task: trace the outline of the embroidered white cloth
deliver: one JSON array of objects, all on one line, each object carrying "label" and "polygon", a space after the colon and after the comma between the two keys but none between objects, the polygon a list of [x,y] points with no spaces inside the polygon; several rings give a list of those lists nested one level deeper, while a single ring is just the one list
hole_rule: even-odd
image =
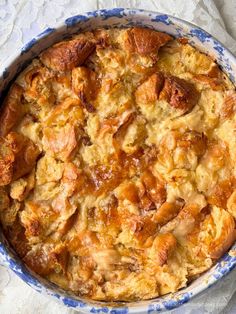
[{"label": "embroidered white cloth", "polygon": [[[48,27],[52,27],[57,22],[62,21],[71,16],[84,12],[102,8],[126,7],[133,8],[139,8],[167,13],[181,18],[194,23],[200,26],[213,35],[236,55],[236,0],[143,0],[36,0],[0,0],[0,63],[4,64],[11,53],[18,50],[33,37]],[[77,312],[58,304],[54,301],[35,292],[11,272],[1,265],[0,260],[0,314],[7,314],[76,314]],[[236,314],[236,269],[234,271],[202,295],[197,297],[178,309],[171,311],[172,314],[202,314],[209,313],[216,314],[220,313],[227,314]]]}]

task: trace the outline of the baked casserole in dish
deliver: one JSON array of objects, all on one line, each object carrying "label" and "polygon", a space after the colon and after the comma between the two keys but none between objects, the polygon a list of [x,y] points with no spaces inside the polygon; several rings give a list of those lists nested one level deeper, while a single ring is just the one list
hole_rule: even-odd
[{"label": "baked casserole in dish", "polygon": [[25,264],[32,270],[65,290],[81,297],[106,301],[130,301],[150,299],[181,289],[208,269],[229,249],[236,239],[236,186],[235,171],[236,149],[235,125],[236,121],[236,94],[234,85],[213,59],[190,45],[186,38],[175,38],[165,33],[142,27],[112,28],[80,33],[58,43],[43,51],[13,82],[4,101],[0,116],[0,220],[6,237]]}]

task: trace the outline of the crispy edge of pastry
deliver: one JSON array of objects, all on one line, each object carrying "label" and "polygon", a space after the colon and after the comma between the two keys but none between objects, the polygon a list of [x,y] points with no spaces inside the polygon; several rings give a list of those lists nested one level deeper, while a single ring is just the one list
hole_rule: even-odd
[{"label": "crispy edge of pastry", "polygon": [[147,29],[136,27],[135,27],[128,30],[127,31],[127,37],[125,41],[125,47],[131,52],[136,52],[140,54],[141,55],[147,55],[152,54],[156,52],[158,52],[159,48],[161,47],[171,40],[173,40],[171,36],[162,32],[154,31],[156,30]]},{"label": "crispy edge of pastry", "polygon": [[167,233],[163,234],[158,234],[154,240],[152,246],[150,250],[150,257],[155,260],[158,266],[162,266],[167,262],[168,258],[176,247],[177,245],[177,241],[175,237],[172,233]]},{"label": "crispy edge of pastry", "polygon": [[44,130],[44,145],[46,145],[46,149],[50,151],[51,151],[54,156],[57,155],[57,157],[64,161],[68,161],[76,148],[78,144],[77,139],[76,128],[73,124],[68,123],[62,128],[60,128],[59,132],[55,132],[54,128],[46,127]]},{"label": "crispy edge of pastry", "polygon": [[40,152],[37,146],[28,138],[21,134],[14,132],[10,132],[7,136],[5,140],[5,146],[9,151],[7,155],[6,155],[0,160],[0,164],[2,163],[6,165],[7,173],[7,179],[3,180],[0,185],[5,185],[9,184],[12,180],[16,180],[21,177],[29,173],[35,165],[38,156]]},{"label": "crispy edge of pastry", "polygon": [[79,98],[83,107],[89,112],[91,113],[96,111],[96,109],[92,103],[90,102],[92,101],[96,98],[98,90],[99,90],[100,86],[98,75],[92,70],[86,67],[82,66],[80,67],[74,68],[72,71],[72,89],[74,92]]},{"label": "crispy edge of pastry", "polygon": [[78,38],[67,41],[60,42],[42,52],[40,56],[40,59],[44,65],[51,69],[55,71],[64,71],[71,70],[75,67],[83,64],[90,54],[94,51],[96,46],[94,41],[89,40],[82,38]]},{"label": "crispy edge of pastry", "polygon": [[[216,234],[218,234],[217,238],[214,239],[210,242],[209,249],[210,254],[211,258],[215,259],[219,259],[230,247],[235,241],[236,239],[236,235],[235,222],[233,216],[223,209],[221,209],[221,217],[214,212],[212,213],[215,224],[216,230]],[[216,229],[219,228],[221,227],[220,234],[219,236],[219,231]],[[219,221],[219,219],[223,221],[224,222]]]},{"label": "crispy edge of pastry", "polygon": [[22,87],[16,83],[14,83],[11,88],[8,94],[3,103],[3,109],[1,110],[0,121],[0,136],[6,136],[19,121],[21,118],[23,114],[22,109],[20,106],[22,97],[24,91]]},{"label": "crispy edge of pastry", "polygon": [[164,81],[164,77],[162,73],[154,73],[146,80],[140,85],[138,87],[135,92],[135,98],[137,103],[149,103],[154,102],[158,100],[159,94],[163,87]]},{"label": "crispy edge of pastry", "polygon": [[9,146],[5,138],[1,137],[0,138],[0,186],[4,186],[9,184],[12,180],[13,174],[13,164],[15,160],[15,156],[12,150]]},{"label": "crispy edge of pastry", "polygon": [[165,79],[164,86],[161,92],[160,91],[159,99],[162,100],[162,99],[167,101],[170,105],[172,107],[179,110],[183,111],[183,113],[185,113],[191,110],[197,103],[199,98],[199,94],[193,84],[183,79],[173,76],[166,76]]},{"label": "crispy edge of pastry", "polygon": [[199,94],[194,85],[186,80],[173,76],[169,75],[165,75],[161,72],[157,72],[148,77],[141,85],[139,85],[135,92],[135,99],[138,104],[147,104],[152,103],[158,100],[164,100],[168,102],[170,106],[185,113],[190,111],[197,103],[199,98]]}]

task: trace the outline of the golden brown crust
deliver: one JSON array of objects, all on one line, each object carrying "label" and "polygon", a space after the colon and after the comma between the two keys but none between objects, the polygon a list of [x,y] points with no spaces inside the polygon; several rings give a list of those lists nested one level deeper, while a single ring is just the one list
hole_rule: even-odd
[{"label": "golden brown crust", "polygon": [[176,248],[177,242],[176,238],[171,233],[167,233],[165,234],[159,234],[154,240],[149,254],[152,259],[154,259],[158,266],[162,266],[166,263],[168,258],[174,250]]},{"label": "golden brown crust", "polygon": [[8,184],[11,182],[13,174],[13,164],[15,160],[15,158],[14,154],[9,146],[7,142],[4,138],[0,138],[0,186],[3,186]]},{"label": "golden brown crust", "polygon": [[165,79],[164,86],[161,92],[160,91],[160,95],[159,100],[165,99],[173,108],[183,111],[184,113],[189,111],[195,106],[198,101],[199,97],[199,95],[196,89],[193,84],[177,77],[171,76],[167,76]]},{"label": "golden brown crust", "polygon": [[211,90],[223,90],[221,89],[225,87],[223,85],[221,80],[217,78],[211,77],[209,75],[203,74],[198,74],[194,76],[194,79],[198,82],[202,82],[200,83],[211,85],[209,86],[213,89]]},{"label": "golden brown crust", "polygon": [[221,113],[222,118],[231,118],[235,112],[236,110],[236,92],[234,91],[229,91],[231,92],[227,92],[225,97]]},{"label": "golden brown crust", "polygon": [[225,209],[227,208],[227,201],[231,195],[235,188],[235,185],[236,183],[234,178],[229,178],[231,179],[224,180],[216,184],[210,194],[208,198],[208,203]]},{"label": "golden brown crust", "polygon": [[224,77],[223,72],[222,72],[217,64],[213,64],[207,73],[208,74],[195,74],[193,78],[195,80],[204,84],[205,84],[209,85],[212,89],[213,90],[217,91],[218,90],[224,90],[225,86],[224,85]]},{"label": "golden brown crust", "polygon": [[172,108],[179,110],[184,113],[189,112],[197,103],[199,98],[199,94],[194,85],[187,81],[174,76],[166,75],[160,72],[153,74],[145,81],[139,86],[135,92],[136,103],[152,104],[158,100],[164,100],[168,102]]},{"label": "golden brown crust", "polygon": [[99,86],[99,81],[96,73],[88,68],[84,67],[79,67],[72,70],[72,88],[75,93],[79,98],[82,104],[89,113],[93,112],[96,110],[92,103],[93,100],[95,99],[98,92]]},{"label": "golden brown crust", "polygon": [[227,209],[230,214],[231,212],[231,214],[236,220],[236,191],[234,190],[232,194],[230,196],[227,201]]},{"label": "golden brown crust", "polygon": [[136,215],[132,215],[126,218],[128,223],[129,229],[130,227],[133,234],[133,235],[142,247],[149,247],[152,242],[151,240],[157,229],[157,224],[151,220],[148,216],[141,217]]},{"label": "golden brown crust", "polygon": [[65,161],[68,160],[73,152],[77,145],[76,131],[74,126],[69,124],[57,131],[50,128],[45,128],[44,133],[44,141],[45,149],[49,151],[54,155],[58,156],[61,160]]},{"label": "golden brown crust", "polygon": [[127,32],[126,47],[130,52],[136,52],[142,55],[146,55],[154,53],[154,52],[158,52],[159,48],[166,44],[166,43],[172,39],[172,37],[166,34],[149,29],[146,29],[135,27],[131,29],[130,28]]},{"label": "golden brown crust", "polygon": [[164,202],[160,208],[158,210],[153,217],[153,220],[160,225],[164,225],[165,224],[177,216],[179,212],[183,206],[183,202],[177,200],[175,203]]},{"label": "golden brown crust", "polygon": [[22,72],[9,91],[0,119],[0,222],[8,239],[21,258],[32,270],[63,288],[81,297],[107,301],[127,301],[149,299],[183,288],[191,280],[211,267],[216,261],[234,243],[236,210],[235,173],[236,142],[235,137],[235,88],[211,58],[193,48],[184,40],[174,40],[168,35],[152,30],[133,27],[129,29],[103,29],[76,35],[47,49]]},{"label": "golden brown crust", "polygon": [[188,131],[183,134],[179,135],[178,134],[177,146],[183,148],[187,149],[191,149],[195,152],[197,156],[203,156],[207,148],[207,137],[203,134],[205,133],[201,133],[194,131]]},{"label": "golden brown crust", "polygon": [[217,212],[212,214],[214,221],[216,224],[216,235],[214,239],[210,242],[209,247],[210,255],[213,259],[217,259],[221,257],[230,247],[235,241],[236,239],[236,235],[235,222],[232,216],[227,213],[227,212],[223,210],[222,209],[220,213]]},{"label": "golden brown crust", "polygon": [[0,190],[0,212],[8,208],[10,204],[10,200],[7,193],[4,189],[4,188],[1,187]]},{"label": "golden brown crust", "polygon": [[[150,200],[154,203],[155,203],[155,208],[157,208],[157,209],[165,202],[166,198],[166,192],[165,183],[159,180],[153,175],[151,171],[145,170],[141,177],[141,181],[143,182],[146,192],[146,194]],[[141,196],[141,203],[143,199],[143,197],[145,194]]]},{"label": "golden brown crust", "polygon": [[8,144],[12,151],[15,157],[14,163],[13,166],[13,179],[15,180],[27,174],[32,170],[36,163],[36,160],[40,152],[37,146],[31,140],[20,134],[13,132],[12,132],[8,134],[7,139]]},{"label": "golden brown crust", "polygon": [[138,189],[135,184],[131,182],[127,182],[127,184],[124,184],[120,190],[118,196],[120,200],[127,200],[132,203],[136,203],[136,205],[139,201],[139,198]]},{"label": "golden brown crust", "polygon": [[1,112],[0,119],[0,136],[6,136],[12,129],[20,120],[23,114],[22,102],[23,92],[24,92],[23,88],[16,83],[14,83],[11,88],[3,104],[3,108]]},{"label": "golden brown crust", "polygon": [[64,71],[71,70],[77,66],[82,65],[90,54],[94,51],[95,47],[95,43],[84,38],[79,38],[68,41],[61,42],[49,48],[41,54],[40,58],[43,64],[44,64],[51,69],[55,71]]},{"label": "golden brown crust", "polygon": [[64,263],[63,262],[62,260],[62,265],[61,264],[58,259],[57,254],[50,250],[50,247],[48,251],[47,251],[40,247],[34,252],[31,252],[26,255],[23,260],[30,268],[35,270],[38,274],[43,275],[48,275],[54,267],[55,268],[59,266],[57,265],[58,263],[61,268]]},{"label": "golden brown crust", "polygon": [[12,226],[8,226],[6,230],[7,237],[9,238],[11,244],[12,244],[16,251],[18,255],[22,258],[26,255],[30,248],[30,246],[27,239],[25,235],[25,230],[19,222],[18,220],[18,218]]},{"label": "golden brown crust", "polygon": [[20,202],[21,202],[27,197],[29,193],[35,186],[35,170],[33,169],[26,177],[22,178],[19,179],[11,183],[10,196],[11,198]]},{"label": "golden brown crust", "polygon": [[22,135],[15,132],[11,132],[7,135],[6,139],[2,139],[2,145],[0,161],[1,168],[1,181],[0,185],[5,185],[9,184],[12,180],[16,180],[21,177],[29,173],[33,168],[35,166],[36,160],[40,152],[36,145],[29,139]]},{"label": "golden brown crust", "polygon": [[159,73],[155,73],[151,75],[148,79],[139,86],[135,92],[135,96],[137,104],[138,103],[150,103],[154,102],[159,99],[159,94],[163,87],[164,82],[164,78],[162,73],[160,71]]}]

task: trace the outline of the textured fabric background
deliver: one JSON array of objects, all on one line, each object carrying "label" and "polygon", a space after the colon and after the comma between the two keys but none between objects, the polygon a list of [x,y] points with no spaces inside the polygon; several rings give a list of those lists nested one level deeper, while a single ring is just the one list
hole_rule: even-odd
[{"label": "textured fabric background", "polygon": [[[141,0],[26,0],[0,0],[0,64],[4,65],[9,55],[14,51],[18,50],[35,35],[41,32],[48,27],[52,27],[58,22],[63,21],[68,17],[87,11],[91,11],[100,8],[124,7],[135,8],[139,8],[168,13],[194,23],[200,26],[213,35],[222,42],[236,55],[236,0]],[[0,264],[0,314],[77,314],[74,311],[57,304],[56,302],[37,293],[30,288],[15,275]],[[184,306],[171,312],[174,314],[202,314],[209,313],[216,314],[220,313],[227,314],[236,314],[236,269],[230,275],[218,283],[202,295],[197,297],[193,300]]]}]

